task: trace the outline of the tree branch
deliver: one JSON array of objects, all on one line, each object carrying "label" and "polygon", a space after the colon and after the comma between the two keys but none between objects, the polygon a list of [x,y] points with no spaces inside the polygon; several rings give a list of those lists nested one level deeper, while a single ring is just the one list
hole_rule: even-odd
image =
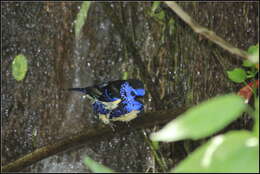
[{"label": "tree branch", "polygon": [[194,31],[195,32],[204,36],[224,49],[228,51],[232,54],[234,54],[246,59],[248,59],[249,56],[248,53],[242,50],[235,47],[220,37],[218,36],[212,31],[205,28],[200,25],[189,16],[176,2],[172,1],[167,1],[165,2],[181,19],[191,27]]},{"label": "tree branch", "polygon": [[118,135],[122,135],[134,130],[152,127],[157,124],[162,124],[167,122],[175,118],[186,110],[188,108],[178,108],[176,109],[164,110],[160,111],[143,113],[138,117],[134,120],[130,122],[131,129],[128,128],[125,123],[119,122],[115,122],[116,127],[114,132],[109,125],[100,124],[99,126],[85,130],[75,135],[70,136],[64,140],[62,140],[54,144],[48,145],[41,148],[35,150],[35,151],[20,158],[15,161],[1,167],[1,172],[17,172],[24,168],[33,164],[47,157],[51,156],[68,149],[73,148],[84,143],[87,143],[95,141],[103,137],[107,137],[112,136],[116,133]]}]

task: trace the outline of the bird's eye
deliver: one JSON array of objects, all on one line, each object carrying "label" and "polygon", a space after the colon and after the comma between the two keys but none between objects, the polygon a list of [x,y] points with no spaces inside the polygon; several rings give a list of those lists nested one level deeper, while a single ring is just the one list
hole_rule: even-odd
[{"label": "bird's eye", "polygon": [[131,92],[131,95],[134,96],[135,96],[135,94],[132,90]]}]

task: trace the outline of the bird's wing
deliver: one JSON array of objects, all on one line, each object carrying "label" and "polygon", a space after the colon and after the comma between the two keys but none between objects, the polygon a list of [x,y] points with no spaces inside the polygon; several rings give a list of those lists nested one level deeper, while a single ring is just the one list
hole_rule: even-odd
[{"label": "bird's wing", "polygon": [[121,80],[118,80],[114,81],[108,82],[93,86],[92,89],[94,91],[90,94],[99,100],[105,102],[112,102],[116,101],[120,99],[120,92],[121,84],[124,82]]},{"label": "bird's wing", "polygon": [[91,87],[87,87],[86,89],[88,90],[86,90],[88,95],[92,96],[91,97],[95,99],[99,99],[99,97],[103,95],[103,91],[95,86]]},{"label": "bird's wing", "polygon": [[122,80],[115,80],[117,81],[112,81],[103,83],[96,85],[83,88],[69,88],[69,90],[73,91],[79,91],[84,93],[88,95],[90,99],[97,100],[104,102],[114,102],[120,99],[121,97],[120,91],[121,87],[121,85],[126,81]]}]

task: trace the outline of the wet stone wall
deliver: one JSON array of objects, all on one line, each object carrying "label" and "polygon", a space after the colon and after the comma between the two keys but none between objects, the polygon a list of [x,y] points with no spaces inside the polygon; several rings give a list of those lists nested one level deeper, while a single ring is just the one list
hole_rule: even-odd
[{"label": "wet stone wall", "polygon": [[[82,87],[105,81],[120,79],[126,71],[129,78],[139,78],[144,82],[147,92],[145,99],[145,112],[149,111],[194,105],[208,98],[225,93],[237,91],[241,86],[228,80],[225,71],[241,65],[241,60],[202,37],[193,32],[179,17],[163,4],[162,8],[165,12],[165,20],[162,24],[149,15],[152,4],[147,2],[128,2],[112,3],[96,2],[92,3],[80,38],[76,40],[74,30],[75,21],[82,2],[2,2],[1,7],[2,52],[1,61],[2,88],[1,93],[2,103],[1,107],[2,163],[6,164],[38,148],[65,138],[69,135],[76,134],[82,130],[100,124],[93,113],[88,99],[77,93],[70,93],[64,89],[71,87]],[[23,170],[33,172],[85,172],[90,171],[81,163],[86,155],[117,171],[134,172],[152,171],[154,164],[149,146],[144,140],[143,130],[132,130],[129,135],[120,136],[115,133],[114,138],[105,138],[100,141],[65,151],[41,161]],[[198,23],[212,30],[238,48],[245,49],[258,42],[259,18],[258,2],[180,2],[179,5],[193,17]],[[161,146],[161,151],[169,166],[174,166],[188,154],[181,142],[165,144]],[[18,82],[12,77],[11,64],[15,56],[21,53],[28,58],[28,71],[24,81]],[[229,128],[250,128],[252,122],[245,115]],[[168,25],[169,20],[174,18],[174,25]],[[194,141],[193,151],[198,143]]]}]

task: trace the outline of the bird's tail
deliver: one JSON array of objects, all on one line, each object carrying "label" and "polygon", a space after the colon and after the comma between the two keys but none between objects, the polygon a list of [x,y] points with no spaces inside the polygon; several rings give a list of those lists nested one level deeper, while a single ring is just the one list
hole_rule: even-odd
[{"label": "bird's tail", "polygon": [[87,88],[70,88],[67,90],[72,91],[77,91],[81,92],[85,94],[88,94],[89,93]]}]

